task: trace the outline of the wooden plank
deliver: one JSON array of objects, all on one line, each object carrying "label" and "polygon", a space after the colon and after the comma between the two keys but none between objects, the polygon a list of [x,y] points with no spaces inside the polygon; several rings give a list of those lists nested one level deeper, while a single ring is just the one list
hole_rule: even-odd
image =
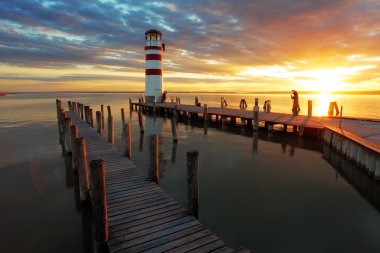
[{"label": "wooden plank", "polygon": [[218,249],[224,246],[226,246],[226,244],[222,241],[215,235],[213,234],[209,234],[211,235],[190,242],[182,245],[182,246],[166,251],[167,253],[188,252],[198,253],[207,252]]}]

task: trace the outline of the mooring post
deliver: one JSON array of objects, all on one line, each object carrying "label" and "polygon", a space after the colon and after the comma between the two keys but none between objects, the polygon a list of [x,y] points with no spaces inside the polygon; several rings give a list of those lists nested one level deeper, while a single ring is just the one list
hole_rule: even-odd
[{"label": "mooring post", "polygon": [[112,106],[107,106],[108,117],[112,116],[111,107]]},{"label": "mooring post", "polygon": [[65,118],[64,125],[64,141],[65,145],[64,146],[65,152],[66,154],[70,154],[71,152],[71,133],[70,128],[72,123],[72,119],[70,118]]},{"label": "mooring post", "polygon": [[68,105],[69,111],[72,111],[72,105],[71,101],[68,101]]},{"label": "mooring post", "polygon": [[97,243],[101,244],[105,244],[108,240],[108,228],[107,205],[106,191],[105,170],[105,165],[103,160],[99,159],[100,160],[93,160],[89,163],[92,182],[91,184],[92,202],[92,208],[94,217],[95,225],[95,239]]},{"label": "mooring post", "polygon": [[198,162],[199,152],[197,151],[193,151],[191,152],[187,152],[187,187],[188,199],[187,210],[189,214],[194,216],[198,219],[199,193],[199,187],[198,183],[199,179],[198,172]]},{"label": "mooring post", "polygon": [[311,117],[312,115],[312,103],[313,101],[312,100],[308,100],[308,117]]},{"label": "mooring post", "polygon": [[62,101],[58,99],[56,99],[56,106],[57,118],[58,122],[60,118],[60,110],[62,107]]},{"label": "mooring post", "polygon": [[204,122],[207,122],[208,120],[208,105],[206,104],[204,104],[204,113],[203,114]]},{"label": "mooring post", "polygon": [[150,138],[149,144],[150,158],[150,173],[152,178],[154,182],[158,183],[159,181],[160,176],[159,169],[159,153],[158,140],[158,136],[156,135],[152,135]]},{"label": "mooring post", "polygon": [[104,131],[104,106],[105,105],[101,104],[101,127],[103,131],[102,132]]},{"label": "mooring post", "polygon": [[85,122],[88,123],[89,123],[88,114],[89,106],[84,106],[84,114]]},{"label": "mooring post", "polygon": [[108,119],[108,142],[112,144],[114,143],[114,123],[113,116],[109,116]]},{"label": "mooring post", "polygon": [[132,98],[129,98],[129,107],[130,111],[134,111],[133,110]]},{"label": "mooring post", "polygon": [[130,159],[132,158],[131,151],[132,153],[131,136],[131,124],[129,123],[125,124],[124,123],[123,128],[124,128],[122,132],[123,134],[124,146],[124,155],[128,157]]},{"label": "mooring post", "polygon": [[89,112],[90,126],[93,127],[94,127],[94,120],[93,113],[93,109],[89,108]]},{"label": "mooring post", "polygon": [[173,137],[173,142],[177,142],[178,141],[177,136],[177,127],[176,122],[174,117],[172,117],[171,120],[172,133]]},{"label": "mooring post", "polygon": [[60,144],[64,145],[64,125],[65,113],[64,109],[60,109],[59,118],[59,136]]},{"label": "mooring post", "polygon": [[79,181],[80,197],[81,201],[85,201],[88,200],[89,182],[88,165],[87,161],[86,142],[85,137],[83,137],[76,139],[76,140],[78,148],[78,157],[77,155],[78,161],[78,173]]},{"label": "mooring post", "polygon": [[77,171],[78,165],[78,146],[76,140],[78,137],[78,129],[77,125],[72,125],[70,129],[71,135],[71,141],[72,159],[72,167],[73,171]]},{"label": "mooring post", "polygon": [[121,112],[122,126],[124,126],[125,122],[125,117],[124,108],[121,108]]},{"label": "mooring post", "polygon": [[343,110],[343,106],[341,106],[340,114],[339,127],[341,130],[342,126],[342,118]]},{"label": "mooring post", "polygon": [[100,111],[96,111],[96,119],[97,129],[97,133],[100,133],[101,135],[102,131],[102,126],[101,113]]},{"label": "mooring post", "polygon": [[83,121],[84,118],[84,106],[85,105],[81,104],[80,109],[80,116]]},{"label": "mooring post", "polygon": [[259,102],[258,98],[255,98],[255,105],[253,109],[253,129],[254,131],[258,131],[259,127],[259,109],[258,102]]},{"label": "mooring post", "polygon": [[142,114],[140,110],[138,113],[139,125],[140,129],[140,133],[143,134],[144,132],[144,124],[143,126]]}]

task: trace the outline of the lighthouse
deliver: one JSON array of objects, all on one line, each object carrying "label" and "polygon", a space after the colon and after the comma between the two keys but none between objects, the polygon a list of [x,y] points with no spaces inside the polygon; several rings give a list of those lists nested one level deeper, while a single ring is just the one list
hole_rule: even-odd
[{"label": "lighthouse", "polygon": [[154,102],[160,102],[162,97],[163,89],[163,80],[162,73],[163,75],[162,66],[162,54],[165,48],[165,44],[162,44],[162,34],[159,30],[152,29],[145,32],[146,45],[145,48],[145,80],[146,102],[150,103]]}]

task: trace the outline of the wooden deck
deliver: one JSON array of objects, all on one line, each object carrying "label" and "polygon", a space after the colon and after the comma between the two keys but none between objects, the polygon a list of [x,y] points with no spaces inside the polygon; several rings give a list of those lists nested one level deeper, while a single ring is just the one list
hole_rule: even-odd
[{"label": "wooden deck", "polygon": [[87,144],[87,161],[101,159],[105,160],[106,174],[106,191],[108,211],[108,225],[109,239],[107,244],[110,252],[235,252],[228,246],[216,235],[204,226],[195,218],[187,214],[186,210],[170,197],[156,184],[148,179],[147,173],[137,167],[128,159],[122,156],[120,151],[113,145],[108,143],[105,137],[96,133],[96,130],[88,125],[74,113],[68,111],[68,117],[72,118],[73,124],[77,124],[79,131],[79,137],[85,137]]},{"label": "wooden deck", "polygon": [[[295,116],[291,114],[270,112],[270,113],[259,111],[259,122],[266,122],[272,124],[279,124],[299,127],[304,128],[317,129],[322,130],[326,128],[331,128],[336,129],[339,125],[340,120],[339,117],[322,117],[301,115]],[[365,143],[368,148],[380,154],[380,120],[374,120],[347,118],[343,118],[341,123],[342,129],[346,135],[361,143]],[[253,114],[252,110],[245,110],[226,108],[208,107],[208,115],[215,115],[228,117],[241,118],[249,120],[253,120]],[[205,108],[192,105],[184,105],[180,104],[177,109],[177,111],[190,113],[203,114]],[[155,108],[164,108],[172,110],[175,109],[175,104],[171,103],[157,103]],[[152,109],[153,104],[149,103],[132,103],[133,106],[145,106]]]}]

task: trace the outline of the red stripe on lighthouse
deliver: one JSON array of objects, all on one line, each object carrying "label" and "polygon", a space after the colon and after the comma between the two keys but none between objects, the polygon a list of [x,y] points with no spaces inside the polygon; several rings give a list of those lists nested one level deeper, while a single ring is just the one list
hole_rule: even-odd
[{"label": "red stripe on lighthouse", "polygon": [[145,50],[161,50],[162,52],[162,47],[158,46],[145,46]]},{"label": "red stripe on lighthouse", "polygon": [[162,75],[162,69],[146,69],[145,72],[146,75]]},{"label": "red stripe on lighthouse", "polygon": [[147,54],[146,56],[146,60],[158,60],[162,61],[162,55],[158,54]]}]

